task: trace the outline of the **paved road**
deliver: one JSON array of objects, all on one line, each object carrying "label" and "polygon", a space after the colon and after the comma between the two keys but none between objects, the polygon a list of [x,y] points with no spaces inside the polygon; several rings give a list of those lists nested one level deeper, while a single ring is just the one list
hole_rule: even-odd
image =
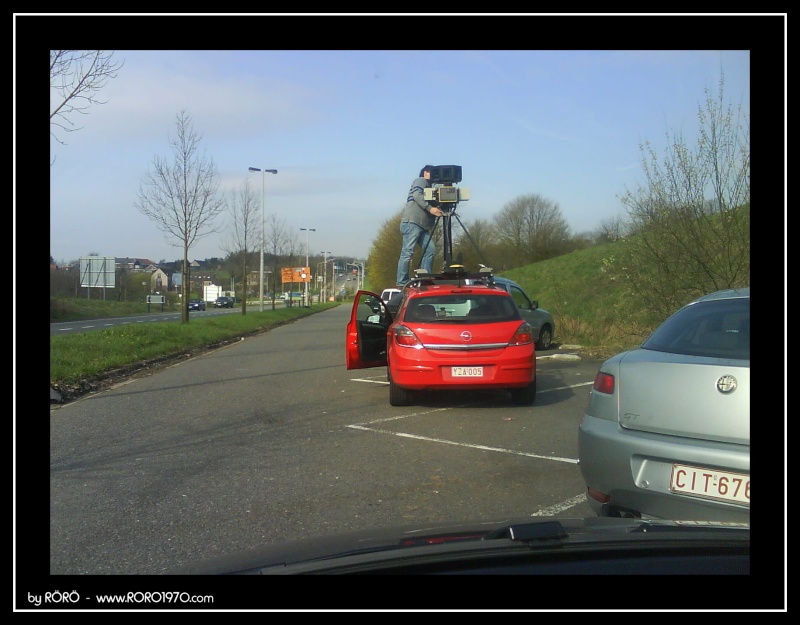
[{"label": "paved road", "polygon": [[539,354],[539,395],[533,407],[516,407],[505,394],[482,393],[433,396],[416,407],[390,407],[385,368],[347,372],[344,365],[344,338],[349,306],[340,306],[66,405],[50,408],[50,513],[49,574],[103,575],[160,573],[179,565],[259,545],[326,533],[412,522],[516,516],[591,516],[577,465],[577,428],[598,363],[553,350]]}]

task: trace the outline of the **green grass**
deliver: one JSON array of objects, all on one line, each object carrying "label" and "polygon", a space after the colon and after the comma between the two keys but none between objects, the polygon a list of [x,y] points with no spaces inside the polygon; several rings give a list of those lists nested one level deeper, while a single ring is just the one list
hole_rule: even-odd
[{"label": "green grass", "polygon": [[613,255],[615,243],[592,247],[562,256],[504,272],[502,275],[519,283],[532,299],[538,300],[539,305],[552,313],[556,322],[556,343],[580,344],[588,351],[599,357],[606,357],[612,354],[638,345],[654,327],[638,324],[623,323],[624,286],[612,280],[604,270],[607,259]]},{"label": "green grass", "polygon": [[[262,312],[249,305],[247,315],[231,314],[193,318],[186,324],[178,322],[133,324],[78,334],[50,337],[50,386],[61,388],[75,385],[85,380],[91,380],[118,369],[142,367],[150,362],[215,346],[261,332],[305,316],[335,307],[341,303],[319,303],[311,307],[267,308]],[[86,318],[123,316],[143,311],[133,311],[126,305],[115,306],[105,303],[100,306],[85,306]]]},{"label": "green grass", "polygon": [[[141,302],[121,302],[96,299],[57,297],[50,297],[50,319],[51,323],[120,316],[148,314],[148,304]],[[161,305],[150,305],[150,312],[161,312]],[[178,309],[164,305],[164,312],[174,312]]]}]

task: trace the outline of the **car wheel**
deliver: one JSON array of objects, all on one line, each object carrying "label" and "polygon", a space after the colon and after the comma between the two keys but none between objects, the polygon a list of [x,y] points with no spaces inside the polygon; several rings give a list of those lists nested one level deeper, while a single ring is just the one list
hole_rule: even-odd
[{"label": "car wheel", "polygon": [[552,330],[549,325],[546,325],[541,328],[538,341],[536,343],[536,348],[542,350],[546,350],[550,348],[552,343]]},{"label": "car wheel", "polygon": [[393,406],[407,406],[413,404],[413,392],[407,389],[402,388],[398,386],[392,381],[391,376],[389,376],[389,396],[390,394],[389,403]]},{"label": "car wheel", "polygon": [[537,389],[536,378],[530,384],[524,387],[511,389],[511,396],[514,403],[518,405],[532,405],[535,401]]}]

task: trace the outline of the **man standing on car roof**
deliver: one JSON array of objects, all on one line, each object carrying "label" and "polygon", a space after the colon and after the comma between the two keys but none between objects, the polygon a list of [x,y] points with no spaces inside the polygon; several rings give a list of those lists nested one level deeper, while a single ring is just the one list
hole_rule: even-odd
[{"label": "man standing on car roof", "polygon": [[422,249],[422,257],[420,267],[432,273],[435,248],[432,238],[432,233],[437,217],[443,216],[441,210],[427,202],[424,198],[424,189],[428,187],[433,165],[426,165],[420,171],[419,177],[413,181],[407,197],[406,204],[401,215],[400,228],[402,235],[402,245],[398,263],[396,283],[401,289],[410,278],[410,265],[416,244]]}]

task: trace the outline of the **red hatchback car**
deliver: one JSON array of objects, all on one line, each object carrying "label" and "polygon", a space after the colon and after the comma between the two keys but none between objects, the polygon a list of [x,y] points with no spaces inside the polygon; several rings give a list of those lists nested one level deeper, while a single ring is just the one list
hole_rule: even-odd
[{"label": "red hatchback car", "polygon": [[534,404],[536,393],[536,363],[533,329],[523,318],[512,297],[505,289],[495,286],[491,272],[469,273],[458,269],[444,274],[427,274],[417,269],[417,277],[406,285],[396,314],[392,315],[378,294],[360,290],[356,295],[347,329],[346,348],[347,370],[387,366],[391,406],[411,405],[420,392],[498,389],[509,391],[514,402],[521,405]]}]

